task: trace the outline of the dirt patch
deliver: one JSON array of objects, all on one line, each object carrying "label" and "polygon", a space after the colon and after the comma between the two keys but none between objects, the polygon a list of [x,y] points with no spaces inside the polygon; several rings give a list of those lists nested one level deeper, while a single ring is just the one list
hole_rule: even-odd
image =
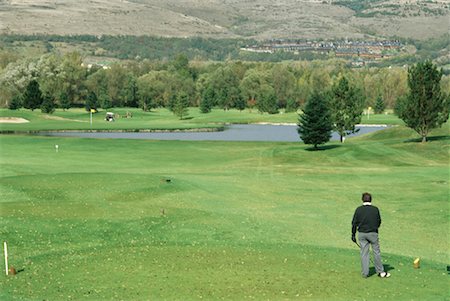
[{"label": "dirt patch", "polygon": [[27,123],[30,121],[23,118],[9,117],[0,117],[0,123]]}]

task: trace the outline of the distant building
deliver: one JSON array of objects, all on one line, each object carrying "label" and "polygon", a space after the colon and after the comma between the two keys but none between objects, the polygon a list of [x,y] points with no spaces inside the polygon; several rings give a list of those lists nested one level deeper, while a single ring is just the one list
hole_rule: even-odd
[{"label": "distant building", "polygon": [[246,46],[245,48],[241,48],[240,50],[261,53],[272,53],[280,51],[298,53],[308,51],[323,54],[334,52],[337,57],[356,57],[374,60],[393,56],[386,54],[386,51],[400,51],[403,46],[398,40],[368,41],[351,41],[347,40],[341,41],[308,41],[284,39],[272,39],[257,45]]}]

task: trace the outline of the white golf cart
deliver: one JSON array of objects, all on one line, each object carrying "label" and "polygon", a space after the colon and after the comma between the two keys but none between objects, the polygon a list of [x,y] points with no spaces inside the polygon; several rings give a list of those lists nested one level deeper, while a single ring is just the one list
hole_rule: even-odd
[{"label": "white golf cart", "polygon": [[109,122],[111,122],[115,121],[114,113],[110,112],[107,112],[106,115],[105,120]]}]

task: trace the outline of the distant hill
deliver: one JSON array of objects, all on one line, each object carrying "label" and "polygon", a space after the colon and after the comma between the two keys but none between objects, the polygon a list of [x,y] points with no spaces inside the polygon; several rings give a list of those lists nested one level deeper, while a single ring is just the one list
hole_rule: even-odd
[{"label": "distant hill", "polygon": [[80,34],[103,35],[149,35],[169,37],[190,37],[195,36],[225,38],[249,38],[260,39],[285,38],[299,38],[314,39],[380,37],[386,38],[396,36],[404,38],[423,39],[440,36],[449,31],[450,7],[448,0],[313,0],[140,0],[0,0],[0,34],[48,34],[69,35]]}]

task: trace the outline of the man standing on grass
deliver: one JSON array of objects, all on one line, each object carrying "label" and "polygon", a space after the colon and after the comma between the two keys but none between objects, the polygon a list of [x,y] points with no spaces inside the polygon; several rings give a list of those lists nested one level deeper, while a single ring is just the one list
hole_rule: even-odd
[{"label": "man standing on grass", "polygon": [[360,249],[362,272],[362,276],[366,279],[369,275],[369,257],[370,259],[369,250],[371,244],[374,257],[374,263],[376,272],[380,278],[385,278],[390,277],[390,273],[384,271],[384,268],[382,264],[380,250],[378,234],[378,229],[381,224],[381,219],[379,209],[371,204],[372,194],[365,192],[362,196],[363,205],[358,207],[355,211],[352,222],[352,241],[356,243],[356,230],[358,230],[358,237],[360,244]]}]

